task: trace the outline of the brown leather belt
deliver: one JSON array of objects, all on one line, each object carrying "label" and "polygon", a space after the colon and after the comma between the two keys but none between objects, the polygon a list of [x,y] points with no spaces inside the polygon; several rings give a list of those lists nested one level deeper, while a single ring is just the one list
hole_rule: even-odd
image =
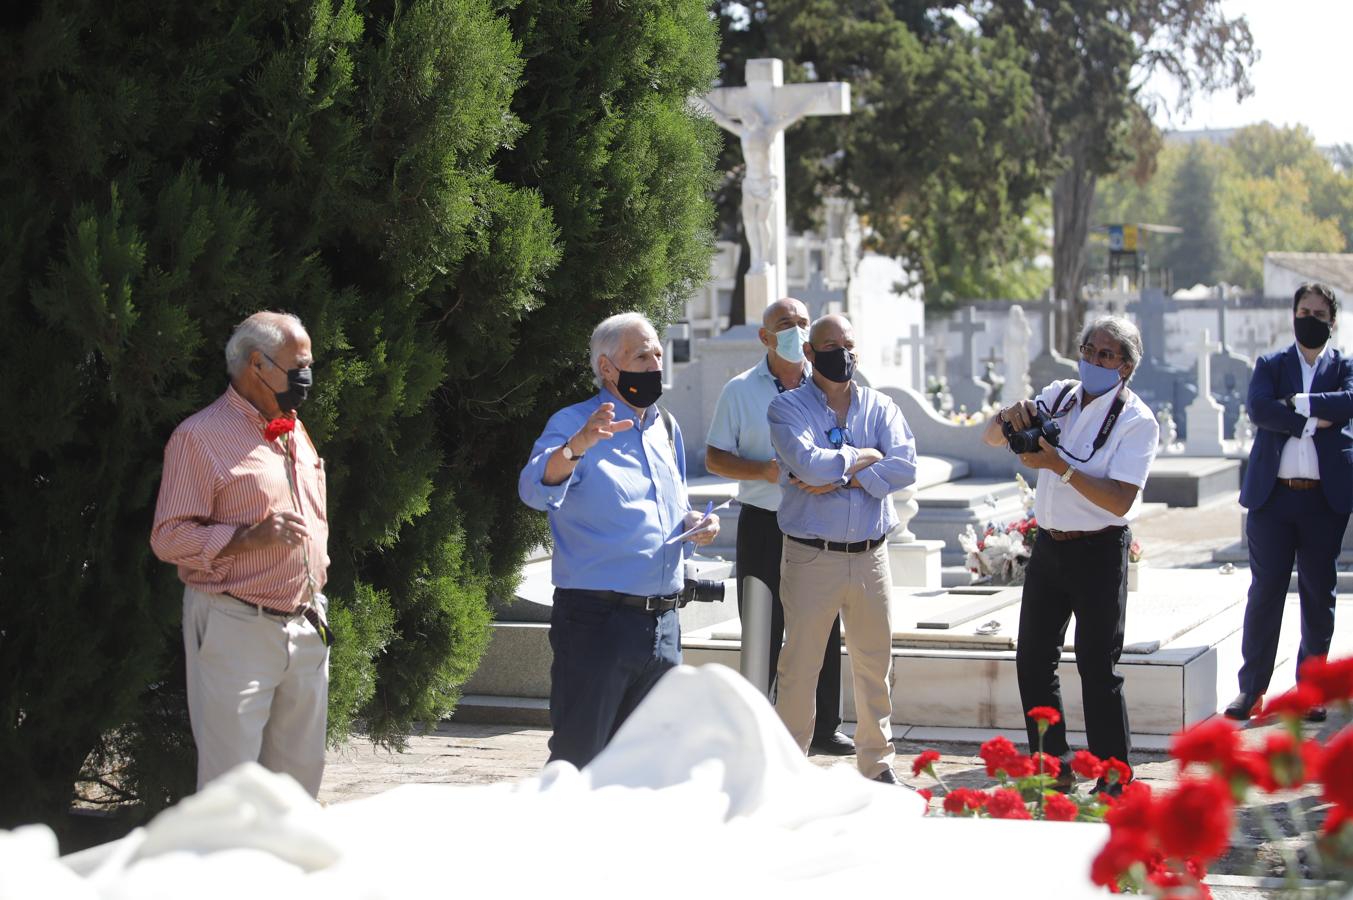
[{"label": "brown leather belt", "polygon": [[1314,479],[1296,478],[1292,479],[1278,478],[1276,482],[1292,490],[1301,491],[1310,490],[1318,488],[1320,484],[1319,479]]},{"label": "brown leather belt", "polygon": [[1121,530],[1124,526],[1117,525],[1089,531],[1060,531],[1049,528],[1041,528],[1040,530],[1054,540],[1058,542],[1076,540],[1117,530]]},{"label": "brown leather belt", "polygon": [[225,593],[224,595],[244,605],[261,612],[266,615],[282,619],[290,619],[302,614],[300,607],[290,612],[283,611],[265,606],[239,597],[229,593]]}]

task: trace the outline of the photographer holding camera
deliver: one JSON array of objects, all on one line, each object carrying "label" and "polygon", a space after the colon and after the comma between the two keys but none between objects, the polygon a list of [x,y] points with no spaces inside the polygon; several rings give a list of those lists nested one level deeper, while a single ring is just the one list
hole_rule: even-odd
[{"label": "photographer holding camera", "polygon": [[689,509],[682,437],[674,419],[655,405],[662,391],[662,347],[650,322],[638,313],[624,313],[605,319],[593,332],[590,344],[592,366],[599,394],[554,413],[519,476],[519,496],[529,507],[547,512],[554,545],[552,580],[556,588],[551,616],[551,761],[563,759],[580,768],[592,761],[665,672],[681,663],[678,609],[686,601],[711,599],[709,587],[683,590],[683,560],[692,546],[705,546],[719,534],[719,517]]},{"label": "photographer holding camera", "polygon": [[[982,437],[989,446],[1008,445],[1026,467],[1038,470],[1035,506],[1038,535],[1026,571],[1017,643],[1017,672],[1023,710],[1042,705],[1062,710],[1058,665],[1071,614],[1076,616],[1075,648],[1089,748],[1097,757],[1128,762],[1130,734],[1121,676],[1116,670],[1124,639],[1130,523],[1140,507],[1140,493],[1157,450],[1158,426],[1150,408],[1126,386],[1143,354],[1141,335],[1132,321],[1109,315],[1093,321],[1084,329],[1080,343],[1079,380],[1054,381],[1032,401],[1018,401],[989,420]],[[1043,736],[1043,751],[1065,760],[1069,753],[1064,717]],[[1063,765],[1058,787],[1069,791],[1075,780],[1069,766]],[[1026,721],[1031,751],[1038,746],[1037,724]],[[1094,789],[1118,793],[1122,784],[1108,786],[1102,780]]]}]

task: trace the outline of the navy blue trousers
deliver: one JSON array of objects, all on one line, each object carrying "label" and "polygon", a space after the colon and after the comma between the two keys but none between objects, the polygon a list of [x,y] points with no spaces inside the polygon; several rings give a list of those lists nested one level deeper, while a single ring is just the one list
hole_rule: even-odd
[{"label": "navy blue trousers", "polygon": [[1252,580],[1246,608],[1242,644],[1243,662],[1238,679],[1241,692],[1266,693],[1274,668],[1285,601],[1294,562],[1297,568],[1301,618],[1301,639],[1297,659],[1298,667],[1306,657],[1328,654],[1334,627],[1337,576],[1336,563],[1349,515],[1333,511],[1320,488],[1297,491],[1276,483],[1269,497],[1261,507],[1251,510],[1247,516],[1246,531]]},{"label": "navy blue trousers", "polygon": [[[1074,638],[1076,666],[1080,677],[1087,741],[1090,751],[1102,759],[1114,758],[1129,764],[1130,734],[1122,677],[1116,669],[1123,647],[1126,613],[1128,549],[1131,542],[1130,530],[1123,528],[1060,543],[1040,530],[1027,567],[1018,632],[1016,657],[1019,688],[1024,711],[1036,706],[1049,706],[1063,712],[1058,668],[1069,620],[1074,613],[1077,624]],[[1048,728],[1043,740],[1044,753],[1063,758],[1069,753],[1064,714],[1061,722]],[[1025,718],[1031,753],[1039,747],[1036,723]]]},{"label": "navy blue trousers", "polygon": [[552,651],[550,715],[553,732],[549,742],[550,761],[565,760],[580,768],[588,764],[602,749],[665,672],[681,663],[680,632],[677,610],[656,614],[618,604],[595,592],[556,588],[549,637]]}]

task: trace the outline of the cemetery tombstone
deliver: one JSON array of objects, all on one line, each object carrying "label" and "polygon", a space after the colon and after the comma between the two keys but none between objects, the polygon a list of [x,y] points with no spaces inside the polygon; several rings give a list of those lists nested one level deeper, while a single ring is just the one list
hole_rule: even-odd
[{"label": "cemetery tombstone", "polygon": [[958,321],[950,326],[960,333],[962,344],[958,370],[949,381],[949,391],[957,408],[965,409],[971,413],[982,409],[986,403],[990,388],[973,374],[975,369],[974,338],[976,334],[985,330],[985,324],[974,320],[974,308],[969,306],[964,308]]}]

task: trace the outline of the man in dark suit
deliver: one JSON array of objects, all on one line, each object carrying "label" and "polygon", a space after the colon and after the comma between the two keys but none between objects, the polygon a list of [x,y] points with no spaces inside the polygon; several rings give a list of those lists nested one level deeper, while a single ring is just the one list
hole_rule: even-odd
[{"label": "man in dark suit", "polygon": [[[1353,503],[1353,441],[1348,424],[1353,415],[1353,360],[1342,355],[1328,340],[1337,315],[1337,301],[1331,287],[1315,283],[1301,285],[1294,296],[1295,345],[1257,360],[1249,388],[1248,409],[1257,430],[1240,496],[1240,503],[1249,510],[1246,529],[1252,579],[1245,616],[1238,697],[1225,709],[1226,716],[1244,721],[1259,711],[1274,668],[1284,605],[1294,559],[1297,567],[1301,617],[1301,640],[1296,662],[1328,653],[1334,626],[1337,559]],[[1308,712],[1308,721],[1324,721],[1326,713],[1322,706]]]}]

